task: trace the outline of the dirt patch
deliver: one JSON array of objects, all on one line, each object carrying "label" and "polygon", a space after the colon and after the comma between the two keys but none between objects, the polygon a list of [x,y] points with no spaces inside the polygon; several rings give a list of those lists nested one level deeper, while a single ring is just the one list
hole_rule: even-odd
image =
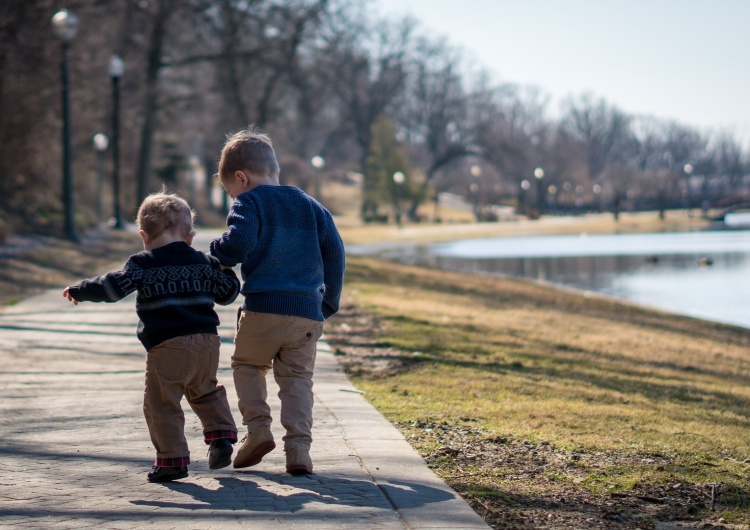
[{"label": "dirt patch", "polygon": [[[565,451],[546,443],[494,435],[472,426],[419,422],[397,425],[407,438],[422,454],[430,467],[437,471],[492,527],[505,529],[570,528],[607,529],[611,528],[636,529],[655,528],[658,521],[700,521],[698,515],[710,508],[712,492],[715,504],[721,497],[723,485],[691,484],[677,482],[661,485],[637,484],[627,491],[607,491],[607,483],[598,485],[602,493],[594,493],[585,484],[604,470],[616,469],[621,466],[664,467],[674,464],[668,456],[574,451]],[[717,515],[715,522],[701,521],[716,528],[724,527]]]},{"label": "dirt patch", "polygon": [[379,340],[388,330],[388,322],[378,315],[361,311],[351,303],[343,301],[337,317],[326,323],[325,338],[332,346],[341,366],[348,375],[369,378],[385,378],[402,372],[418,365],[421,361]]}]

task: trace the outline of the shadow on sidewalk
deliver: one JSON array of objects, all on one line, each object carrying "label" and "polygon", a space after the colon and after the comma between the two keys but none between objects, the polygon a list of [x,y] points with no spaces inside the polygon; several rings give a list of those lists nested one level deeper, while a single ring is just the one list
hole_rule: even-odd
[{"label": "shadow on sidewalk", "polygon": [[[83,465],[102,462],[109,465],[120,464],[127,464],[131,467],[142,468],[144,473],[150,469],[151,462],[145,452],[143,457],[133,458],[113,455],[109,453],[96,454],[91,452],[80,452],[79,445],[73,445],[69,448],[69,452],[48,450],[37,443],[31,443],[22,446],[19,441],[9,441],[0,437],[0,457],[5,459],[16,458],[24,458],[24,467],[31,469],[36,468],[47,470],[49,475],[57,473],[51,466],[57,462],[63,462],[65,466],[79,462]],[[123,417],[128,418],[127,414],[116,416],[110,415],[98,417],[87,417],[86,420],[93,424]],[[74,472],[67,472],[63,475],[71,480],[91,472],[83,468],[80,475]],[[40,421],[38,425],[28,425],[28,433],[37,432],[44,424]],[[76,418],[66,418],[65,421],[69,423],[75,422]],[[96,471],[106,475],[107,469]]]},{"label": "shadow on sidewalk", "polygon": [[189,495],[195,502],[184,502],[141,500],[130,501],[133,505],[190,510],[235,510],[268,511],[270,507],[282,505],[287,512],[294,513],[304,508],[309,503],[376,507],[386,509],[394,509],[387,497],[397,494],[400,500],[400,506],[410,508],[448,500],[453,497],[444,491],[417,483],[401,482],[379,487],[373,482],[315,475],[300,477],[262,473],[257,473],[259,479],[276,483],[282,491],[289,491],[289,494],[279,494],[264,488],[247,474],[240,477],[218,477],[214,479],[221,485],[216,489],[210,489],[191,482],[173,482],[162,484],[173,491]]},{"label": "shadow on sidewalk", "polygon": [[[33,326],[29,326],[8,324],[6,325],[0,325],[0,330],[24,332],[32,332],[62,334],[83,335],[81,336],[92,335],[122,337],[126,337],[130,338],[135,336],[135,332],[125,333],[118,333],[110,331],[101,331],[61,328],[56,328]],[[116,327],[115,326],[104,324],[99,324],[102,326]],[[50,349],[55,349],[51,345]],[[89,324],[84,325],[89,326]]]}]

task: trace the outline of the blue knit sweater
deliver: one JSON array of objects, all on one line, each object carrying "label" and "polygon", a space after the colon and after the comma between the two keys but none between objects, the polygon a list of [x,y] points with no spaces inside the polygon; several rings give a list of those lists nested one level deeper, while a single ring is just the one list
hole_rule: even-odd
[{"label": "blue knit sweater", "polygon": [[241,292],[245,296],[244,309],[255,312],[297,316],[320,321],[327,319],[338,311],[345,266],[344,246],[330,213],[315,200],[296,187],[262,185],[238,196],[233,203],[227,218],[228,230],[220,237],[211,242],[210,251],[224,265],[233,267],[240,262],[243,281]]},{"label": "blue knit sweater", "polygon": [[219,319],[214,309],[214,302],[224,305],[232,304],[239,292],[239,281],[231,269],[222,270],[217,259],[194,249],[185,242],[174,242],[149,251],[143,251],[130,257],[121,270],[83,281],[67,288],[76,301],[105,302],[115,302],[137,290],[136,311],[140,319],[137,334],[147,351],[162,342],[174,337],[200,333],[217,334]]}]

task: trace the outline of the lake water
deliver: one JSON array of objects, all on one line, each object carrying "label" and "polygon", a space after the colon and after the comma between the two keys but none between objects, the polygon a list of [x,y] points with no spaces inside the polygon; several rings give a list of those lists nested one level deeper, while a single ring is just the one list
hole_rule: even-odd
[{"label": "lake water", "polygon": [[678,313],[750,328],[750,231],[730,231],[635,234],[562,236],[533,236],[513,238],[475,239],[423,246],[405,245],[386,247],[355,247],[346,250],[361,254],[373,253],[388,259],[454,270],[507,275],[538,279],[579,289],[597,292]]}]

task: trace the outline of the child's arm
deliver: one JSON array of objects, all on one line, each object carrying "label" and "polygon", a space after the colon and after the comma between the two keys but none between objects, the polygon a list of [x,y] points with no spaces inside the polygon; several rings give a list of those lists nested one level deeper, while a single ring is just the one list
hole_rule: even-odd
[{"label": "child's arm", "polygon": [[323,259],[325,291],[323,297],[322,313],[326,320],[338,311],[343,282],[345,267],[345,249],[338,231],[329,213],[327,216],[327,228],[320,238],[320,246],[322,259]]},{"label": "child's arm", "polygon": [[214,270],[215,281],[214,296],[216,303],[220,305],[228,305],[235,301],[240,291],[240,283],[235,273],[231,268],[226,268],[220,265],[220,268]]},{"label": "child's arm", "polygon": [[214,239],[210,245],[210,254],[218,258],[222,265],[232,267],[244,261],[247,255],[253,251],[257,242],[259,217],[255,204],[241,197],[237,197],[231,207],[227,219],[228,230],[219,238]]},{"label": "child's arm", "polygon": [[64,289],[63,296],[76,305],[81,301],[98,302],[116,302],[136,290],[137,286],[136,281],[141,269],[130,259],[125,265],[123,270],[110,272],[104,275],[84,280],[78,284],[72,285]]}]

